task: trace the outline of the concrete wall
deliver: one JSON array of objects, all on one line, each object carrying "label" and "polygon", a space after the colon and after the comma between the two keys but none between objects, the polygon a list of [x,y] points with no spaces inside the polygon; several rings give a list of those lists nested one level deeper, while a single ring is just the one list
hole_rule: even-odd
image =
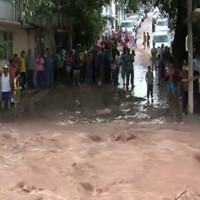
[{"label": "concrete wall", "polygon": [[34,53],[35,44],[34,46],[34,31],[32,30],[33,31],[26,29],[17,28],[13,29],[13,53],[17,53],[19,56],[22,50],[27,51],[29,48],[33,50]]}]

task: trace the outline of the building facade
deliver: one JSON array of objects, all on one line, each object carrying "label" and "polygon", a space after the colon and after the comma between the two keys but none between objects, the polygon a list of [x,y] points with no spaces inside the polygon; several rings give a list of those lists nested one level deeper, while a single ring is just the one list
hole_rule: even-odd
[{"label": "building facade", "polygon": [[26,50],[30,48],[33,49],[34,47],[34,34],[33,27],[27,24],[23,24],[20,20],[21,19],[20,12],[20,2],[21,1],[17,0],[13,4],[13,0],[0,0],[0,33],[3,37],[6,43],[5,54],[3,57],[3,60],[9,60],[16,52],[19,56],[22,50]]},{"label": "building facade", "polygon": [[103,6],[102,11],[102,16],[108,17],[107,23],[105,29],[105,30],[108,34],[113,30],[111,29],[115,29],[119,26],[120,26],[122,20],[124,20],[126,6],[116,2],[117,1],[113,0],[110,3],[110,4]]},{"label": "building facade", "polygon": [[28,49],[31,49],[35,55],[39,52],[44,52],[46,48],[49,48],[56,51],[56,47],[65,44],[65,48],[66,47],[72,43],[69,39],[69,22],[66,16],[61,15],[57,14],[50,19],[39,19],[29,20],[29,23],[22,22],[21,17],[21,7],[20,0],[0,0],[0,33],[3,37],[4,41],[6,42],[5,55],[0,60],[0,68],[11,59],[14,54],[20,55],[23,50],[27,52]]}]

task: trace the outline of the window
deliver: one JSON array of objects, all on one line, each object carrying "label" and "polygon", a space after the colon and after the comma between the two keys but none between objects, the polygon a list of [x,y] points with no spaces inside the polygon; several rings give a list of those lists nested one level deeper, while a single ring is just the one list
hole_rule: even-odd
[{"label": "window", "polygon": [[0,35],[2,35],[4,40],[6,44],[6,46],[3,58],[8,60],[9,59],[13,57],[13,34],[9,32],[0,32]]},{"label": "window", "polygon": [[168,26],[168,25],[167,21],[158,21],[157,26]]},{"label": "window", "polygon": [[167,35],[157,35],[156,37],[155,35],[153,41],[156,43],[165,43],[169,42],[169,39]]},{"label": "window", "polygon": [[122,28],[129,28],[133,27],[133,23],[131,22],[122,22],[121,25]]}]

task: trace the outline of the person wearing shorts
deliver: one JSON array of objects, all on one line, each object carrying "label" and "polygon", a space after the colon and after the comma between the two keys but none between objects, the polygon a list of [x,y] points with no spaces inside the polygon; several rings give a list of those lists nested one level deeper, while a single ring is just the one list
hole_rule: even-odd
[{"label": "person wearing shorts", "polygon": [[2,101],[1,103],[2,111],[6,110],[5,109],[5,105],[7,102],[9,111],[11,108],[11,82],[9,73],[9,69],[8,65],[5,65],[3,68],[3,72],[1,78],[1,87],[2,97]]}]

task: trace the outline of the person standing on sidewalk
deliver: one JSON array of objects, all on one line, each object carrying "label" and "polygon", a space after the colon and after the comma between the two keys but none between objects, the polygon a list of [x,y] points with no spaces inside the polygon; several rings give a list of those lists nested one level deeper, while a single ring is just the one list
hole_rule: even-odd
[{"label": "person standing on sidewalk", "polygon": [[2,111],[6,110],[5,109],[5,103],[9,104],[8,105],[8,109],[11,110],[11,82],[9,73],[9,69],[8,65],[5,65],[3,68],[3,72],[1,78],[1,85],[2,99],[1,103]]},{"label": "person standing on sidewalk", "polygon": [[28,89],[33,89],[35,87],[34,80],[34,59],[32,55],[32,50],[30,49],[28,50],[27,61],[27,79]]},{"label": "person standing on sidewalk", "polygon": [[125,87],[125,79],[127,67],[127,52],[126,48],[123,48],[123,53],[121,55],[121,61],[122,65],[121,70],[121,74],[123,82],[123,86]]},{"label": "person standing on sidewalk", "polygon": [[154,79],[153,72],[150,66],[148,66],[148,71],[147,71],[145,79],[147,83],[147,99],[149,103],[149,97],[151,94],[151,100],[153,103],[153,83]]},{"label": "person standing on sidewalk", "polygon": [[129,85],[129,79],[131,82],[132,88],[134,88],[134,72],[133,61],[134,63],[133,57],[130,53],[130,49],[128,49],[127,52],[127,63],[126,78],[126,89],[128,89]]},{"label": "person standing on sidewalk", "polygon": [[148,32],[147,33],[147,49],[150,49],[150,36]]},{"label": "person standing on sidewalk", "polygon": [[54,66],[53,57],[53,53],[50,51],[49,51],[46,56],[45,60],[46,62],[45,61],[46,76],[46,83],[47,87],[51,87],[53,86],[54,78]]},{"label": "person standing on sidewalk", "polygon": [[21,60],[20,72],[22,83],[21,82],[22,90],[25,90],[25,88],[27,80],[27,69],[26,60],[25,51],[23,51],[22,50],[21,55],[20,62]]},{"label": "person standing on sidewalk", "polygon": [[45,63],[44,58],[42,57],[40,53],[38,53],[38,55],[36,59],[36,63],[37,79],[37,87],[41,88],[45,86],[45,65],[44,67]]},{"label": "person standing on sidewalk", "polygon": [[114,86],[118,86],[119,84],[118,78],[119,76],[119,71],[121,63],[121,60],[120,53],[118,50],[115,58],[116,67],[114,73]]},{"label": "person standing on sidewalk", "polygon": [[155,43],[153,43],[153,48],[151,50],[151,57],[152,67],[152,71],[155,70],[156,70],[157,64],[157,57],[158,51],[156,47],[155,49]]},{"label": "person standing on sidewalk", "polygon": [[188,112],[188,94],[189,82],[189,78],[188,69],[186,65],[187,64],[183,64],[182,70],[181,71],[179,75],[179,76],[181,80],[181,91],[182,105],[184,114],[187,114]]},{"label": "person standing on sidewalk", "polygon": [[147,36],[145,32],[143,34],[143,45],[144,49],[146,49],[147,43]]}]

